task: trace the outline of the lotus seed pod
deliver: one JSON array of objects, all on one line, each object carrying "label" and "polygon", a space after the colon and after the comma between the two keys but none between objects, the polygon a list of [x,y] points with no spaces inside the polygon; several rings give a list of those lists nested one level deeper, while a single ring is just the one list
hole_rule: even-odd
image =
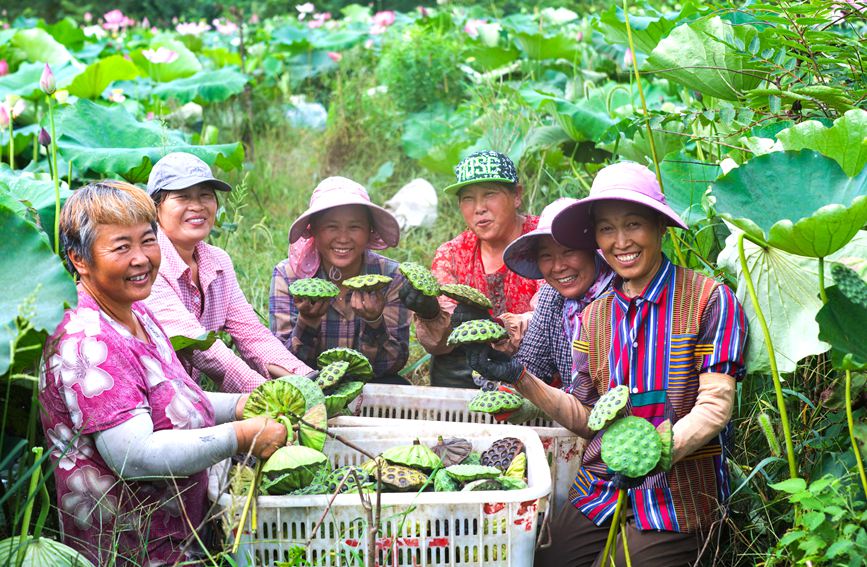
[{"label": "lotus seed pod", "polygon": [[377,464],[384,466],[388,464],[381,456],[378,456],[374,459],[370,459],[364,462],[360,466],[361,470],[373,477],[376,477]]},{"label": "lotus seed pod", "polygon": [[318,386],[324,391],[338,384],[347,372],[350,364],[345,361],[336,361],[322,368],[316,380],[316,385]]},{"label": "lotus seed pod", "polygon": [[456,480],[460,482],[468,482],[481,479],[492,479],[502,475],[502,471],[498,468],[480,465],[458,464],[460,465],[453,465],[444,469]]},{"label": "lotus seed pod", "polygon": [[473,451],[459,464],[466,465],[481,465],[481,453]]},{"label": "lotus seed pod", "polygon": [[405,277],[412,287],[424,295],[434,297],[440,295],[440,287],[438,282],[432,272],[420,264],[413,262],[404,262],[399,265],[398,269]]},{"label": "lotus seed pod", "polygon": [[852,302],[862,307],[867,308],[867,283],[853,270],[841,264],[834,264],[832,267],[832,274],[835,283],[842,293]]},{"label": "lotus seed pod", "polygon": [[617,420],[608,427],[602,438],[601,449],[601,457],[610,470],[631,478],[638,478],[645,475],[655,468],[661,458],[662,442],[659,434],[650,422],[640,417],[630,416]]},{"label": "lotus seed pod", "polygon": [[517,490],[527,488],[527,483],[523,478],[519,479],[505,476],[501,476],[496,479],[501,485],[503,490]]},{"label": "lotus seed pod", "polygon": [[495,441],[488,450],[482,452],[481,459],[481,465],[486,466],[495,467],[503,471],[507,469],[515,457],[524,450],[524,445],[522,441],[513,437],[507,437]]},{"label": "lotus seed pod", "polygon": [[493,306],[489,298],[476,289],[470,286],[462,284],[442,284],[440,287],[442,294],[458,302],[466,304],[482,310],[490,310]]},{"label": "lotus seed pod", "polygon": [[460,488],[459,484],[443,468],[434,473],[433,477],[435,492],[451,492],[458,491]]},{"label": "lotus seed pod", "polygon": [[330,492],[327,485],[321,483],[313,482],[305,487],[295,490],[288,494],[296,496],[319,495],[327,494]]},{"label": "lotus seed pod", "polygon": [[315,382],[302,376],[292,375],[288,375],[277,379],[286,381],[298,388],[305,400],[306,404],[306,410],[320,403],[324,403],[325,397],[321,389],[317,386]]},{"label": "lotus seed pod", "polygon": [[603,429],[619,416],[626,407],[629,399],[629,390],[627,385],[620,385],[604,393],[593,407],[588,420],[588,428],[593,431],[598,431]]},{"label": "lotus seed pod", "polygon": [[673,464],[673,432],[671,420],[665,420],[656,428],[660,437],[661,445],[661,452],[659,461],[656,467],[656,470],[664,472],[670,471]]},{"label": "lotus seed pod", "polygon": [[461,490],[463,492],[482,491],[503,490],[503,485],[495,478],[486,478],[468,482]]},{"label": "lotus seed pod", "polygon": [[348,362],[349,366],[344,374],[362,379],[367,379],[373,377],[373,371],[371,363],[363,354],[356,350],[350,348],[340,347],[336,347],[322,352],[317,358],[317,365],[321,368],[338,361]]},{"label": "lotus seed pod", "polygon": [[402,491],[419,490],[424,486],[428,479],[426,475],[416,470],[402,466],[389,464],[380,468],[380,479],[383,485],[396,491]]},{"label": "lotus seed pod", "polygon": [[500,325],[492,320],[484,319],[478,319],[464,322],[454,329],[448,337],[447,344],[451,346],[456,346],[465,344],[484,343],[489,343],[498,341],[508,337],[508,332]]},{"label": "lotus seed pod", "polygon": [[[346,465],[333,470],[326,478],[325,483],[329,492],[334,493],[342,481],[343,483],[340,492],[344,493],[370,484],[370,476],[359,467],[351,465]],[[356,482],[356,476],[360,483],[360,487]]]},{"label": "lotus seed pod", "polygon": [[304,396],[300,390],[287,380],[278,379],[267,381],[255,388],[246,401],[242,414],[243,419],[259,416],[266,416],[281,422],[290,430],[307,409],[307,404]]},{"label": "lotus seed pod", "polygon": [[333,282],[318,278],[307,278],[294,281],[289,286],[288,290],[290,295],[300,298],[314,300],[318,300],[336,297],[341,293],[339,289]]},{"label": "lotus seed pod", "polygon": [[391,277],[379,274],[364,274],[343,280],[342,284],[349,289],[368,292],[376,291],[389,285],[392,281]]},{"label": "lotus seed pod", "polygon": [[344,411],[347,405],[360,395],[364,387],[364,383],[359,381],[352,381],[339,384],[325,399],[326,409],[329,418],[339,415]]},{"label": "lotus seed pod", "polygon": [[468,403],[468,410],[473,412],[492,413],[497,413],[513,411],[521,407],[524,399],[518,395],[502,391],[481,391]]},{"label": "lotus seed pod", "polygon": [[447,467],[452,465],[461,463],[472,450],[472,446],[470,442],[465,439],[457,438],[444,439],[439,435],[437,444],[430,448],[442,461],[442,466]]},{"label": "lotus seed pod", "polygon": [[389,448],[380,455],[390,463],[405,466],[409,468],[416,469],[428,473],[442,466],[442,460],[428,447],[420,444],[417,439],[412,445],[395,447]]},{"label": "lotus seed pod", "polygon": [[303,487],[311,483],[318,473],[330,467],[327,457],[323,453],[301,445],[295,445],[279,448],[264,464],[261,469],[264,476],[272,482],[268,492],[273,493],[279,492],[284,494]]},{"label": "lotus seed pod", "polygon": [[315,405],[306,411],[299,425],[298,438],[301,445],[320,451],[324,448],[326,440],[327,421],[328,419],[326,407],[324,402]]}]

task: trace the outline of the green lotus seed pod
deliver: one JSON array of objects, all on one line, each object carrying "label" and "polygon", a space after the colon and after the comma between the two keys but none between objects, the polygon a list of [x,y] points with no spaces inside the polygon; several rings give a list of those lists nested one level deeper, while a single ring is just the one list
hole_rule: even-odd
[{"label": "green lotus seed pod", "polygon": [[[426,475],[416,470],[404,466],[387,464],[380,468],[380,479],[384,487],[397,491],[403,491],[418,490],[424,486],[428,479]],[[376,475],[376,470],[372,474]]]},{"label": "green lotus seed pod", "polygon": [[[344,493],[360,487],[364,487],[370,483],[370,475],[364,471],[359,467],[352,465],[346,465],[333,470],[326,479],[325,483],[330,493],[334,493],[343,481],[340,492]],[[360,484],[356,484],[356,477]]]},{"label": "green lotus seed pod", "polygon": [[349,363],[345,361],[336,361],[322,368],[316,380],[316,385],[320,387],[322,390],[326,390],[338,384],[345,375],[349,367]]},{"label": "green lotus seed pod", "polygon": [[508,337],[508,332],[500,325],[492,320],[484,319],[478,319],[464,322],[453,330],[449,336],[447,342],[448,345],[455,346],[472,343],[486,343],[495,342]]},{"label": "green lotus seed pod", "polygon": [[670,420],[665,420],[656,428],[660,437],[661,445],[661,454],[656,469],[662,472],[666,472],[670,471],[673,465],[673,435],[672,424]]},{"label": "green lotus seed pod", "polygon": [[342,281],[342,284],[349,289],[368,292],[376,291],[389,285],[393,281],[391,277],[379,274],[363,274]]},{"label": "green lotus seed pod", "polygon": [[294,281],[290,284],[288,290],[291,296],[300,298],[314,300],[318,300],[336,297],[339,295],[340,291],[336,285],[329,281],[318,278],[305,278]]},{"label": "green lotus seed pod", "polygon": [[430,270],[419,264],[412,262],[403,262],[398,267],[399,271],[405,276],[410,285],[424,295],[433,297],[440,295],[440,287],[438,282]]},{"label": "green lotus seed pod", "polygon": [[629,398],[629,388],[625,385],[621,385],[607,391],[596,403],[592,409],[588,421],[588,428],[593,431],[598,431],[603,429],[619,416],[622,411],[626,408]]},{"label": "green lotus seed pod", "polygon": [[521,407],[524,399],[520,396],[509,392],[497,391],[481,391],[469,402],[467,407],[469,411],[487,413],[497,413],[513,411]]},{"label": "green lotus seed pod", "polygon": [[481,465],[460,464],[458,465],[453,465],[444,469],[456,480],[460,482],[469,482],[481,479],[492,479],[501,476],[502,472],[500,469]]},{"label": "green lotus seed pod", "polygon": [[361,394],[365,383],[358,381],[352,381],[339,384],[325,399],[326,409],[329,418],[334,417],[341,414],[348,404]]},{"label": "green lotus seed pod", "polygon": [[347,362],[349,365],[345,373],[347,375],[363,379],[373,378],[373,369],[371,363],[363,354],[356,350],[350,348],[340,347],[336,347],[322,352],[317,358],[317,364],[321,369],[335,362]]},{"label": "green lotus seed pod", "polygon": [[655,468],[660,460],[662,448],[662,442],[659,434],[650,422],[640,417],[630,416],[617,420],[608,427],[602,438],[601,449],[601,458],[611,470],[631,478],[638,478],[644,476]]},{"label": "green lotus seed pod", "polygon": [[867,308],[867,283],[853,270],[841,264],[834,264],[832,267],[832,275],[835,283],[841,292],[852,302],[862,307]]},{"label": "green lotus seed pod", "polygon": [[484,310],[490,310],[493,306],[489,298],[476,289],[470,286],[462,284],[442,284],[440,287],[442,294],[458,302],[462,303]]}]

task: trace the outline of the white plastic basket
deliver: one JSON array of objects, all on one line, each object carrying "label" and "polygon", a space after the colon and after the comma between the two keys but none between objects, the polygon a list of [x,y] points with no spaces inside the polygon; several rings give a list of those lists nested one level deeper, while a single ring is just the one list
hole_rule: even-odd
[{"label": "white plastic basket", "polygon": [[[524,427],[449,424],[432,431],[427,423],[418,422],[400,427],[332,427],[330,431],[375,455],[390,447],[411,443],[416,439],[430,446],[436,442],[438,434],[459,435],[468,439],[477,451],[485,450],[497,439],[509,436],[520,438],[526,449],[528,488],[514,491],[393,493],[381,494],[380,536],[376,542],[377,565],[384,567],[393,565],[427,567],[482,565],[494,567],[525,567],[533,564],[540,506],[551,490],[551,480],[542,444],[536,432]],[[243,545],[236,559],[239,565],[273,565],[280,561],[288,561],[292,547],[306,547],[303,553],[310,565],[333,567],[363,565],[368,546],[366,536],[367,517],[358,495],[342,494],[336,497],[317,532],[314,528],[326,509],[330,495],[304,496],[262,496],[258,498],[257,532],[251,535],[247,524]],[[239,514],[241,497],[233,497],[224,491],[228,463],[224,461],[210,470],[209,495],[223,513]],[[335,466],[363,463],[368,457],[329,437],[324,451]]]},{"label": "white plastic basket", "polygon": [[[366,384],[362,393],[350,406],[351,416],[337,418],[330,423],[342,426],[386,426],[389,419],[419,420],[462,423],[480,423],[500,426],[489,413],[471,412],[466,408],[468,403],[479,391],[470,389],[371,384]],[[584,439],[550,420],[537,419],[527,425],[540,436],[550,466],[552,481],[552,510],[558,510],[568,501],[568,495],[581,461],[586,443]]]}]

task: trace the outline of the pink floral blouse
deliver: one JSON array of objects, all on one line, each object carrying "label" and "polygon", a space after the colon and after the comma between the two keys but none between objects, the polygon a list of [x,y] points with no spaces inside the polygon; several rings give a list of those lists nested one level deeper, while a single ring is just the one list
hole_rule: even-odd
[{"label": "pink floral blouse", "polygon": [[155,430],[200,428],[214,425],[214,409],[202,390],[186,373],[161,326],[143,303],[134,303],[132,308],[150,339],[143,343],[101,311],[94,299],[79,287],[78,307],[70,310],[46,344],[40,380],[41,419],[53,461],[58,462],[54,474],[64,540],[99,565],[109,564],[116,550],[118,565],[158,565],[185,557],[182,550],[190,533],[189,525],[198,527],[205,518],[207,481],[206,470],[186,478],[123,482],[111,471],[95,448],[93,434],[116,426],[140,413],[150,413]]}]

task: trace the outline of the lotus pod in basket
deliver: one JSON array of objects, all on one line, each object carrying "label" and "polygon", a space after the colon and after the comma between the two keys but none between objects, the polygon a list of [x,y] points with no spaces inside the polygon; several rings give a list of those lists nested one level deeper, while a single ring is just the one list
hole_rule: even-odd
[{"label": "lotus pod in basket", "polygon": [[490,310],[493,306],[489,298],[472,286],[461,284],[442,284],[440,287],[442,294],[458,302],[466,304],[482,310]]},{"label": "lotus pod in basket", "polygon": [[[357,466],[351,465],[346,465],[333,470],[326,478],[325,483],[330,493],[334,493],[337,489],[341,482],[343,482],[340,493],[349,492],[360,487],[365,487],[371,483],[370,475]],[[356,479],[361,483],[357,484]]]},{"label": "lotus pod in basket", "polygon": [[287,493],[310,484],[318,474],[330,467],[327,457],[319,451],[300,445],[294,445],[279,448],[264,464],[261,470],[263,475],[269,482],[268,490],[270,494]]},{"label": "lotus pod in basket", "polygon": [[317,364],[321,369],[335,362],[347,362],[349,366],[344,374],[361,379],[368,379],[373,377],[373,369],[369,360],[360,352],[351,348],[341,347],[336,347],[323,351],[317,358]]},{"label": "lotus pod in basket", "polygon": [[481,479],[491,479],[499,477],[503,472],[498,468],[480,465],[474,465],[461,464],[449,466],[445,469],[454,479],[460,482],[469,482]]},{"label": "lotus pod in basket", "polygon": [[366,292],[374,292],[387,286],[392,282],[392,278],[388,276],[380,274],[363,274],[342,281],[342,285],[350,289]]},{"label": "lotus pod in basket", "polygon": [[409,468],[416,469],[428,473],[442,466],[442,461],[439,456],[426,446],[415,440],[413,444],[404,446],[392,447],[384,451],[380,456],[390,463],[405,466]]},{"label": "lotus pod in basket", "polygon": [[442,461],[442,466],[447,467],[452,465],[461,463],[469,454],[472,450],[472,445],[468,440],[460,438],[453,438],[445,439],[439,435],[437,444],[430,448]]},{"label": "lotus pod in basket", "polygon": [[435,492],[452,492],[460,490],[460,484],[444,469],[440,469],[434,473],[433,477]]},{"label": "lotus pod in basket", "polygon": [[[419,471],[399,465],[386,464],[379,469],[380,479],[384,486],[393,490],[403,492],[403,491],[420,490],[428,480],[428,476]],[[374,471],[373,475],[377,475],[376,471]]]},{"label": "lotus pod in basket", "polygon": [[291,431],[292,427],[307,410],[307,402],[301,390],[287,380],[277,379],[267,381],[256,387],[250,394],[243,409],[242,416],[245,419],[258,416],[265,416],[279,421]]},{"label": "lotus pod in basket", "polygon": [[482,452],[481,459],[481,464],[484,466],[496,467],[502,471],[506,471],[513,460],[517,455],[524,451],[524,445],[521,440],[513,437],[506,437],[495,441],[486,451]]},{"label": "lotus pod in basket", "polygon": [[286,375],[277,379],[287,381],[300,390],[306,402],[306,408],[308,409],[320,403],[324,402],[325,396],[320,387],[312,380],[303,376],[293,375]]},{"label": "lotus pod in basket", "polygon": [[329,417],[334,417],[341,414],[345,409],[347,405],[360,395],[364,387],[364,383],[359,381],[353,381],[340,384],[325,398],[326,409]]},{"label": "lotus pod in basket", "polygon": [[607,428],[602,438],[601,447],[601,457],[610,470],[631,478],[638,478],[644,476],[656,467],[660,459],[662,448],[662,442],[659,434],[654,426],[648,421],[640,417],[628,416],[617,420]]},{"label": "lotus pod in basket", "polygon": [[519,395],[503,391],[482,391],[475,395],[468,403],[467,407],[469,411],[494,414],[504,412],[514,411],[521,407],[524,399]]},{"label": "lotus pod in basket", "polygon": [[412,262],[404,262],[399,265],[399,271],[404,275],[411,286],[424,295],[434,297],[440,295],[440,285],[431,271],[418,263]]},{"label": "lotus pod in basket", "polygon": [[332,298],[338,296],[340,292],[339,288],[332,282],[318,278],[305,278],[296,280],[290,284],[288,288],[289,294],[294,297],[313,300],[313,301]]},{"label": "lotus pod in basket", "polygon": [[603,429],[616,419],[621,416],[625,409],[629,400],[629,388],[625,385],[620,385],[604,393],[593,407],[588,420],[588,428],[593,431],[599,431]]},{"label": "lotus pod in basket", "polygon": [[487,319],[477,319],[462,323],[451,332],[447,340],[447,344],[451,346],[457,346],[466,344],[489,343],[496,342],[508,337],[508,333],[506,329],[494,321]]}]

